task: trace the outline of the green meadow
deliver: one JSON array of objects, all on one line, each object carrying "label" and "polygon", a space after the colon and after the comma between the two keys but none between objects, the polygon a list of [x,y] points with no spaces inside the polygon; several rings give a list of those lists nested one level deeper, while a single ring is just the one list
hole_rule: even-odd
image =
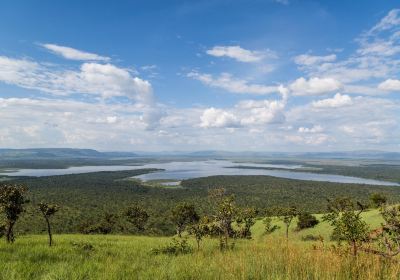
[{"label": "green meadow", "polygon": [[[158,237],[119,235],[94,235],[66,234],[54,236],[55,245],[51,248],[47,244],[47,235],[19,235],[14,244],[0,243],[0,279],[116,279],[399,279],[400,267],[397,262],[388,261],[374,255],[360,254],[355,258],[336,246],[329,239],[331,228],[324,221],[311,229],[297,231],[293,222],[288,241],[284,238],[283,224],[277,223],[282,228],[270,235],[265,235],[262,221],[258,220],[252,229],[253,236],[251,240],[236,240],[234,249],[221,252],[218,247],[218,240],[207,238],[203,241],[199,250],[196,249],[194,238],[189,237],[189,242],[193,247],[193,253],[178,255],[153,254],[151,249],[166,245],[171,241],[171,237]],[[381,221],[378,210],[370,210],[363,215],[372,229],[378,227]],[[305,235],[322,235],[325,241],[301,241]]]}]

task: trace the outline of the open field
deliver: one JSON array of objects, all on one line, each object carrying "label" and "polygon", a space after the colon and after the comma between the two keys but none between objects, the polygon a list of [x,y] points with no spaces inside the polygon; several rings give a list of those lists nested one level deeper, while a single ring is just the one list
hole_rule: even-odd
[{"label": "open field", "polygon": [[[377,256],[362,254],[355,258],[348,254],[329,249],[333,243],[326,241],[323,249],[321,242],[301,241],[301,236],[309,234],[321,234],[328,240],[330,229],[326,223],[320,223],[317,227],[299,232],[290,231],[290,240],[287,244],[282,235],[282,229],[271,235],[263,235],[263,223],[259,220],[253,228],[253,240],[237,240],[233,250],[220,252],[218,248],[218,240],[207,239],[203,242],[199,251],[184,255],[153,255],[151,249],[170,243],[171,238],[161,237],[128,236],[114,235],[80,235],[76,234],[55,236],[55,246],[51,248],[47,246],[47,235],[35,235],[19,236],[14,244],[10,245],[0,242],[0,279],[123,279],[347,279],[397,279],[400,272],[400,266],[396,263],[385,261]],[[365,212],[365,218],[372,228],[379,225],[380,221],[377,210]],[[189,241],[195,247],[193,237]]]}]

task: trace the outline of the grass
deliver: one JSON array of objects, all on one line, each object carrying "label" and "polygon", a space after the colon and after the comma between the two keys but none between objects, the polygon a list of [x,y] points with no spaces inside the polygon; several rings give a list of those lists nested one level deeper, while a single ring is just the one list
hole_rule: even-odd
[{"label": "grass", "polygon": [[[387,262],[376,256],[362,254],[355,258],[343,252],[330,249],[329,241],[322,249],[317,242],[308,242],[300,241],[303,234],[322,234],[328,238],[330,230],[326,223],[319,224],[316,228],[298,232],[291,231],[289,242],[282,238],[283,228],[271,235],[263,235],[263,224],[259,220],[253,228],[254,236],[253,240],[237,240],[233,250],[224,252],[218,251],[218,240],[206,239],[202,244],[201,249],[190,254],[177,256],[152,254],[150,249],[170,243],[171,238],[165,237],[126,236],[110,235],[54,235],[55,247],[47,247],[47,235],[35,235],[19,236],[14,244],[10,245],[0,241],[0,280],[19,279],[127,279],[347,279],[399,279],[400,267],[397,263]],[[372,227],[379,226],[380,220],[376,210],[365,213],[365,217]],[[195,248],[193,239],[189,241]]]}]

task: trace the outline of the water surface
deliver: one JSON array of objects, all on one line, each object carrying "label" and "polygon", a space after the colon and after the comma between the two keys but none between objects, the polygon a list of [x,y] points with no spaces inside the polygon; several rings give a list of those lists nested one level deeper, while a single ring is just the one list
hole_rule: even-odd
[{"label": "water surface", "polygon": [[[310,172],[296,171],[292,171],[303,167],[299,165],[273,164],[237,163],[225,160],[208,160],[206,161],[186,161],[178,162],[156,163],[132,166],[117,165],[113,166],[87,166],[71,167],[63,169],[20,169],[13,172],[5,173],[0,173],[0,175],[17,176],[47,176],[84,173],[102,171],[109,171],[132,170],[147,168],[155,168],[163,170],[137,176],[135,177],[144,181],[155,180],[167,180],[171,182],[175,182],[187,179],[219,175],[265,175],[283,178],[303,180],[322,181],[342,183],[350,183],[374,185],[400,185],[396,183],[348,176],[325,174],[318,174]],[[249,169],[242,169],[237,167],[238,165],[250,167],[273,168],[278,168],[283,170]]]}]

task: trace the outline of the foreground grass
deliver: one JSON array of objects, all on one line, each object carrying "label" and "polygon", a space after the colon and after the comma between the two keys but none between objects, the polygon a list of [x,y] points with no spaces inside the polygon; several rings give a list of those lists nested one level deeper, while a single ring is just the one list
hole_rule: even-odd
[{"label": "foreground grass", "polygon": [[[200,251],[195,250],[192,254],[175,256],[167,255],[154,255],[150,253],[151,248],[170,242],[168,238],[115,236],[98,236],[64,235],[56,237],[56,245],[50,249],[46,244],[46,236],[22,236],[14,245],[0,244],[0,279],[114,279],[347,279],[399,279],[400,267],[397,263],[387,262],[378,257],[369,255],[361,255],[356,258],[344,253],[340,253],[327,249],[313,249],[310,242],[299,244],[295,242],[286,243],[284,239],[273,237],[268,237],[257,240],[243,240],[237,243],[233,251],[221,252],[217,249],[217,240],[207,240],[203,245]],[[89,245],[93,246],[92,250]]]},{"label": "foreground grass", "polygon": [[[330,227],[325,223],[320,223],[317,227],[298,232],[291,230],[289,242],[282,238],[283,228],[268,236],[263,235],[263,224],[259,220],[253,228],[253,240],[237,240],[233,251],[219,252],[217,240],[207,239],[203,242],[200,250],[186,255],[153,255],[151,249],[168,244],[172,238],[158,237],[104,235],[80,235],[76,234],[55,236],[55,246],[51,248],[47,246],[47,236],[43,235],[19,236],[14,244],[10,245],[0,240],[0,280],[19,279],[165,279],[347,279],[400,279],[400,264],[371,255],[360,254],[356,259],[344,251],[331,248],[333,244],[328,241],[324,243],[300,241],[302,237],[309,234],[320,235],[329,241]],[[381,223],[378,211],[372,210],[363,215],[373,229]],[[191,244],[196,247],[192,239]]]}]

